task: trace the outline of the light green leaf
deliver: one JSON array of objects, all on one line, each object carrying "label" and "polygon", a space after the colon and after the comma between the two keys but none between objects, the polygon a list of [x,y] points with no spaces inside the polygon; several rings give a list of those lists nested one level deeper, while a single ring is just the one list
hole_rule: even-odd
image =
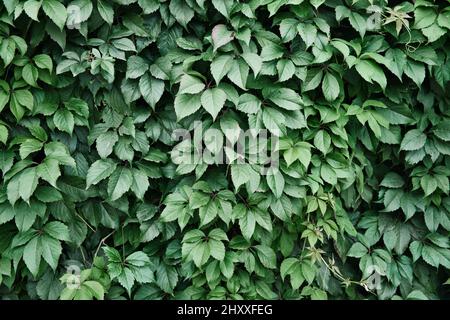
[{"label": "light green leaf", "polygon": [[39,270],[40,263],[43,250],[40,241],[40,237],[34,237],[28,242],[24,248],[23,255],[23,259],[27,267],[34,276],[36,276]]},{"label": "light green leaf", "polygon": [[408,131],[403,138],[400,147],[401,150],[406,150],[408,151],[417,150],[423,147],[424,146],[427,139],[426,135],[424,133],[417,129],[413,129],[409,131]]},{"label": "light green leaf", "polygon": [[208,89],[203,92],[201,96],[201,103],[204,109],[209,113],[210,113],[213,118],[213,120],[215,120],[220,111],[223,107],[225,103],[227,97],[224,91],[218,88],[211,88],[213,89]]},{"label": "light green leaf", "polygon": [[126,167],[118,167],[112,174],[109,179],[107,188],[109,197],[113,201],[119,199],[122,195],[130,189],[133,181],[132,173],[130,169]]},{"label": "light green leaf", "polygon": [[55,24],[61,30],[62,30],[66,22],[67,17],[67,13],[66,9],[62,3],[56,0],[43,0],[42,5],[42,7],[45,13]]},{"label": "light green leaf", "polygon": [[114,17],[114,11],[112,5],[106,0],[97,0],[97,8],[99,12],[102,19],[110,25],[114,24],[113,23]]},{"label": "light green leaf", "polygon": [[72,134],[74,128],[75,122],[73,114],[68,110],[63,108],[60,108],[55,112],[54,117],[54,121],[55,125],[59,130],[64,131],[70,134]]},{"label": "light green leaf", "polygon": [[38,13],[41,7],[42,2],[41,1],[31,0],[27,0],[24,4],[23,8],[24,8],[25,13],[32,19],[36,21],[40,21],[38,19]]},{"label": "light green leaf", "polygon": [[50,158],[47,158],[40,164],[36,167],[37,172],[38,176],[52,185],[53,187],[57,188],[56,184],[57,180],[61,175],[60,169],[59,168],[59,164],[58,160]]},{"label": "light green leaf", "polygon": [[154,78],[147,73],[142,76],[139,81],[139,88],[142,95],[146,102],[154,109],[155,109],[156,104],[161,98],[164,92],[164,81]]},{"label": "light green leaf", "polygon": [[119,138],[116,132],[114,131],[107,131],[99,136],[96,141],[96,145],[97,151],[101,158],[105,158],[109,156],[112,153],[114,145],[115,145]]},{"label": "light green leaf", "polygon": [[199,95],[182,94],[178,94],[175,99],[174,104],[175,111],[177,116],[177,119],[180,120],[196,112],[201,106],[201,96]]},{"label": "light green leaf", "polygon": [[347,256],[351,257],[360,258],[365,255],[366,255],[368,251],[366,247],[359,242],[357,242],[352,245],[347,253]]},{"label": "light green leaf", "polygon": [[215,26],[212,30],[211,34],[211,38],[213,42],[214,51],[230,42],[234,39],[234,33],[228,30],[226,26],[222,24],[220,24]]},{"label": "light green leaf", "polygon": [[99,159],[92,164],[89,169],[87,173],[86,180],[86,190],[92,185],[96,185],[102,180],[107,178],[116,170],[117,164],[113,160],[109,159]]},{"label": "light green leaf", "polygon": [[339,84],[335,76],[328,72],[324,76],[322,84],[322,91],[326,100],[329,101],[333,101],[339,96],[340,90]]}]

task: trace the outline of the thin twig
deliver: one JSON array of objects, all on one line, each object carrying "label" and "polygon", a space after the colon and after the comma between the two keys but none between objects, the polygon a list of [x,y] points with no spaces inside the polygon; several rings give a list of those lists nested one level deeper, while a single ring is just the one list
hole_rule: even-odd
[{"label": "thin twig", "polygon": [[91,266],[93,265],[95,258],[96,258],[99,251],[102,245],[104,245],[106,240],[113,234],[115,233],[115,230],[114,230],[108,234],[108,235],[101,239],[101,240],[95,252],[93,257]]}]

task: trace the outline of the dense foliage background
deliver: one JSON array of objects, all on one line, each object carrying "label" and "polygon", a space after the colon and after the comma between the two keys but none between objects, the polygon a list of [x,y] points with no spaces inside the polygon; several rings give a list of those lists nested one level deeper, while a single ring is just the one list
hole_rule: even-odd
[{"label": "dense foliage background", "polygon": [[[0,6],[0,242],[0,297],[10,299],[300,299],[438,299],[448,297],[446,282],[450,276],[450,93],[450,5],[448,1],[326,0],[73,0],[3,0]],[[195,141],[173,139],[173,130],[183,128],[193,132],[197,120],[203,128],[221,130],[229,141],[236,142],[236,128],[268,129],[273,136],[280,132],[279,151],[279,171],[261,175],[261,164],[173,161],[169,153],[174,149],[193,150]],[[207,149],[218,151],[213,141],[205,141]]]}]

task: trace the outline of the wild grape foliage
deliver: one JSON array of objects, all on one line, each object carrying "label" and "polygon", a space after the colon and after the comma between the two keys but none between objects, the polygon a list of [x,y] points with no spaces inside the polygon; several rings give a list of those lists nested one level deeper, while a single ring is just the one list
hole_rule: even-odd
[{"label": "wild grape foliage", "polygon": [[[450,32],[450,1],[320,0],[2,0],[0,8],[0,297],[11,299],[441,299],[447,297],[450,272]],[[265,130],[279,141],[265,150],[279,157],[274,168],[249,160],[252,150],[236,153],[224,141],[234,145],[243,131]],[[200,140],[174,137],[175,131],[193,134],[201,128]],[[185,156],[200,146],[207,150],[206,157],[194,153],[194,161]],[[224,151],[227,161],[213,160]]]}]

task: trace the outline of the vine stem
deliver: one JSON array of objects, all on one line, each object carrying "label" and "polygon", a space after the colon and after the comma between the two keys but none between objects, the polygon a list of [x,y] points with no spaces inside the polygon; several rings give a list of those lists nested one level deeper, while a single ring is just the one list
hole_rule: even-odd
[{"label": "vine stem", "polygon": [[93,228],[80,214],[76,211],[75,210],[76,215],[84,222],[82,223],[85,223],[88,228],[95,233],[96,231],[97,230]]},{"label": "vine stem", "polygon": [[101,239],[101,240],[96,250],[92,259],[91,268],[93,264],[95,259],[97,256],[100,249],[102,245],[104,245],[106,240],[112,235],[115,233],[115,229],[114,231],[110,232],[108,235]]},{"label": "vine stem", "polygon": [[322,256],[320,256],[321,260],[330,272],[336,277],[343,282],[345,282],[350,284],[354,284],[358,285],[362,287],[368,292],[376,296],[376,293],[375,293],[368,288],[368,287],[364,285],[364,283],[360,281],[356,281],[349,279],[344,278],[343,275],[338,272],[331,267],[325,260]]}]

